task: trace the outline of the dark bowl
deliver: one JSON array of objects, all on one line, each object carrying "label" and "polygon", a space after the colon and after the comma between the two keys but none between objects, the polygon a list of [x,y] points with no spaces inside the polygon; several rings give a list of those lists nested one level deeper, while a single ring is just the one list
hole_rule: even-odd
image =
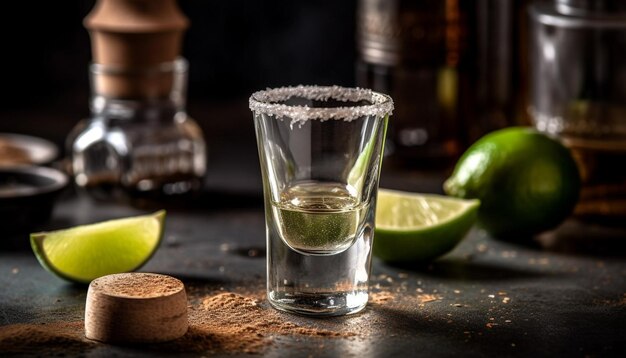
[{"label": "dark bowl", "polygon": [[6,168],[21,165],[46,165],[51,163],[58,155],[58,149],[55,144],[45,139],[26,135],[7,133],[0,133],[0,167]]},{"label": "dark bowl", "polygon": [[47,221],[50,217],[56,200],[61,192],[68,185],[68,178],[63,172],[47,167],[26,166],[22,167],[0,168],[0,229],[5,233],[12,233],[27,230]]}]

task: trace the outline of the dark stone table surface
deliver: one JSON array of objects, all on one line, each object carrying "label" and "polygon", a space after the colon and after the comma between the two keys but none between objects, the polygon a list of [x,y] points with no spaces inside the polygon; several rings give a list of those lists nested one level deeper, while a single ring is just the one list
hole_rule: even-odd
[{"label": "dark stone table surface", "polygon": [[[393,267],[374,259],[372,293],[386,299],[372,302],[364,312],[353,316],[327,319],[313,319],[286,315],[288,319],[298,324],[340,331],[358,330],[358,336],[350,338],[280,337],[263,353],[268,356],[341,356],[378,357],[423,355],[428,356],[624,356],[626,349],[626,265],[623,254],[626,236],[569,220],[556,234],[546,235],[532,244],[521,245],[494,240],[475,228],[454,251],[430,264],[411,267]],[[264,245],[264,220],[260,196],[255,194],[222,194],[206,192],[202,202],[215,204],[198,207],[171,209],[168,214],[164,239],[157,253],[142,270],[169,274],[182,279],[190,292],[206,292],[263,290],[265,274]],[[26,235],[5,239],[0,259],[0,330],[16,323],[51,323],[61,321],[79,321],[83,319],[86,287],[71,285],[51,275],[40,266],[26,244]],[[111,203],[97,203],[86,197],[69,193],[60,202],[47,228],[56,228],[143,213],[147,211]],[[63,349],[62,345],[53,347],[37,346],[0,354],[35,355],[46,356],[48,347],[58,354],[152,356],[159,352],[146,348],[97,344],[79,352]]]},{"label": "dark stone table surface", "polygon": [[[374,298],[363,312],[352,316],[326,319],[314,319],[284,314],[285,319],[304,326],[318,327],[336,331],[356,331],[358,335],[347,338],[277,336],[262,354],[269,357],[319,357],[352,356],[360,357],[453,356],[589,357],[626,356],[626,231],[570,220],[557,230],[521,244],[494,240],[477,227],[449,254],[429,264],[404,267],[391,266],[377,260],[373,261],[371,287]],[[210,145],[206,190],[190,202],[169,208],[164,239],[156,254],[141,270],[172,275],[184,281],[191,299],[207,293],[225,291],[263,293],[265,276],[265,233],[260,180],[254,133],[246,106],[243,102],[230,107],[242,108],[234,112],[198,107],[190,112],[204,115],[201,121]],[[38,263],[28,245],[27,234],[0,236],[0,333],[15,324],[49,324],[61,321],[82,321],[87,287],[69,284],[45,271]],[[50,221],[33,230],[48,230],[150,212],[122,204],[96,202],[69,189],[60,200]],[[149,347],[96,344],[75,351],[61,343],[49,342],[45,345],[26,346],[10,352],[0,350],[0,355],[48,356],[55,355],[100,357],[166,355],[168,350],[156,350]],[[412,170],[396,170],[384,164],[381,187],[426,192],[440,192],[442,176],[425,174]],[[36,129],[32,134],[46,136],[45,128],[31,125],[24,119],[20,132]],[[51,138],[61,140],[71,123],[57,131],[49,125]],[[233,118],[242,118],[235,125],[229,124]],[[183,352],[174,355],[203,355]]]}]

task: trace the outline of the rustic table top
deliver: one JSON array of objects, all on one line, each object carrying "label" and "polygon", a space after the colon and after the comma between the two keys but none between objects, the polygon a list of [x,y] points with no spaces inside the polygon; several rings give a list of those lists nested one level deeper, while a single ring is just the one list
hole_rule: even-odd
[{"label": "rustic table top", "polygon": [[[321,328],[339,332],[354,331],[357,335],[349,338],[277,336],[263,351],[266,356],[283,356],[288,353],[300,356],[403,356],[422,353],[432,356],[449,356],[455,354],[474,356],[619,356],[624,354],[626,346],[626,263],[623,259],[625,236],[616,236],[583,245],[576,244],[577,238],[566,244],[555,244],[558,238],[548,236],[549,247],[521,245],[494,240],[476,228],[453,252],[427,266],[395,267],[373,260],[372,300],[365,311],[354,316],[326,319],[312,319],[284,314],[287,320],[303,326]],[[212,205],[202,208],[169,210],[164,240],[156,254],[142,270],[169,274],[185,281],[191,302],[204,295],[225,291],[262,296],[265,276],[264,243],[264,219],[260,197],[255,195],[228,198],[223,195],[215,203],[230,202],[230,205]],[[61,321],[82,321],[87,287],[69,284],[45,272],[23,242],[25,237],[10,238],[13,243],[0,252],[0,332],[17,323],[50,324]],[[85,197],[68,194],[61,201],[48,227],[62,227],[146,212],[121,205],[96,203]],[[99,344],[65,347],[63,343],[51,341],[36,345],[12,345],[10,351],[0,340],[0,351],[16,355],[45,354],[50,348],[59,353],[75,354],[152,356],[156,353],[168,353],[163,347],[139,346],[129,347]],[[569,221],[565,231],[589,230],[589,226]],[[219,195],[207,193],[206,200]],[[592,251],[598,244],[602,250]],[[264,301],[261,306],[269,310]]]},{"label": "rustic table top", "polygon": [[[429,356],[625,356],[626,350],[626,236],[624,229],[599,227],[570,220],[556,232],[523,245],[494,240],[477,228],[449,254],[430,264],[411,267],[392,266],[373,260],[370,304],[363,312],[348,317],[317,319],[281,314],[282,319],[306,327],[315,327],[337,332],[355,332],[351,337],[274,336],[261,352],[267,356],[354,356],[363,357],[424,355]],[[156,255],[140,270],[170,274],[185,282],[191,305],[207,296],[225,291],[262,297],[265,283],[265,233],[260,180],[254,135],[249,113],[243,102],[231,107],[242,108],[236,112],[197,108],[190,113],[205,114],[204,128],[209,144],[209,169],[206,179],[206,190],[188,205],[169,208],[164,239]],[[0,239],[0,355],[48,355],[127,356],[182,355],[203,355],[197,351],[170,351],[168,345],[120,346],[97,343],[70,344],[64,339],[38,340],[34,338],[22,344],[6,336],[18,324],[52,326],[59,322],[76,322],[70,335],[81,338],[87,287],[68,284],[45,271],[38,263],[28,245],[27,235],[5,236]],[[148,212],[125,205],[97,202],[69,190],[60,200],[50,222],[37,229],[48,230]],[[395,173],[387,164],[383,169],[381,187],[436,193],[441,187],[441,176],[430,176],[407,170]],[[60,142],[66,132],[65,127],[50,134]],[[265,301],[259,301],[260,308],[270,310]]]}]

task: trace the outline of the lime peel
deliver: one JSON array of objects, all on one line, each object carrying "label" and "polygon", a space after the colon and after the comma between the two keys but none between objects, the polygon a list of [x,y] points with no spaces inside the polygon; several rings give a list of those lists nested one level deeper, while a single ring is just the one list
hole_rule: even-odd
[{"label": "lime peel", "polygon": [[452,250],[465,236],[476,220],[480,201],[475,199],[471,200],[458,199],[434,194],[422,194],[380,189],[378,198],[374,245],[374,254],[385,261],[394,262],[425,261],[434,259]]},{"label": "lime peel", "polygon": [[40,264],[48,271],[71,282],[87,283],[96,278],[109,274],[133,271],[138,269],[150,259],[158,247],[162,239],[165,214],[163,210],[152,214],[112,220],[55,231],[34,233],[30,235],[31,246]]}]

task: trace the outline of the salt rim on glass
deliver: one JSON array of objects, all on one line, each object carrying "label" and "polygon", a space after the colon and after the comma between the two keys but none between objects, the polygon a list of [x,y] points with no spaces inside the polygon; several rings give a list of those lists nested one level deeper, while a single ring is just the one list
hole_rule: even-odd
[{"label": "salt rim on glass", "polygon": [[[301,127],[308,119],[317,119],[321,121],[332,120],[339,120],[350,121],[367,116],[383,117],[392,114],[394,107],[393,101],[390,96],[362,88],[350,88],[338,86],[308,86],[300,85],[293,87],[283,87],[259,91],[252,94],[249,100],[249,107],[256,115],[261,114],[275,117],[281,120],[285,118],[291,119],[290,127],[297,123]],[[318,101],[327,101],[331,99],[343,102],[355,102],[366,101],[370,104],[361,105],[334,107],[313,107],[298,105],[290,105],[279,103],[295,97]]]}]

